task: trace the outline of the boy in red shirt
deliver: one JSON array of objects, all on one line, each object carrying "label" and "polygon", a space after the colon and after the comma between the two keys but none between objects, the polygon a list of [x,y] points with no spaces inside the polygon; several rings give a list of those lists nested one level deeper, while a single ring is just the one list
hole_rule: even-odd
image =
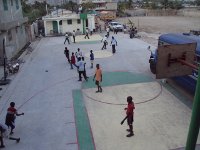
[{"label": "boy in red shirt", "polygon": [[76,61],[75,56],[73,51],[72,53],[71,60],[71,69],[73,69],[73,64],[75,67]]},{"label": "boy in red shirt", "polygon": [[15,104],[16,103],[12,102],[11,101],[10,106],[7,110],[7,113],[5,123],[8,127],[11,127],[10,135],[13,134],[13,130],[15,127],[15,120],[16,116],[24,115],[24,113],[19,114],[15,108]]},{"label": "boy in red shirt", "polygon": [[130,96],[128,96],[127,98],[127,102],[128,104],[126,109],[125,107],[126,112],[126,116],[122,122],[121,121],[121,126],[123,124],[126,119],[127,119],[127,123],[129,127],[130,128],[126,130],[129,132],[131,132],[126,136],[129,137],[130,137],[134,135],[133,130],[133,123],[134,119],[133,118],[135,106],[134,107],[134,102],[132,100],[134,99]]}]

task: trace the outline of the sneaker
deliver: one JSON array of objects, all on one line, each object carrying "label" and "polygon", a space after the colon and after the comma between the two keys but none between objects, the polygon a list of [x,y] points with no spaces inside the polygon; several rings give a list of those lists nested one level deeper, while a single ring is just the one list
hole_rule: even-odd
[{"label": "sneaker", "polygon": [[96,93],[100,92],[101,91],[96,91]]},{"label": "sneaker", "polygon": [[77,81],[81,81],[83,80],[79,80]]},{"label": "sneaker", "polygon": [[126,135],[126,137],[130,137],[134,135],[134,133],[129,133],[131,134]]},{"label": "sneaker", "polygon": [[20,142],[20,138],[19,137],[16,141],[18,144]]},{"label": "sneaker", "polygon": [[10,135],[14,134],[14,132],[10,132]]}]

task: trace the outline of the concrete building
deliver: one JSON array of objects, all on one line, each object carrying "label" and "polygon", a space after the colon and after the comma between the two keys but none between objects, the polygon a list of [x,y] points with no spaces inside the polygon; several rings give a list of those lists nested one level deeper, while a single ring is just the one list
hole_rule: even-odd
[{"label": "concrete building", "polygon": [[25,31],[25,24],[28,20],[28,18],[24,18],[22,14],[22,10],[21,1],[19,0],[0,0],[0,60],[2,63],[3,55],[3,39],[7,40],[6,41],[5,45],[6,49],[6,55],[8,59],[9,59],[15,55],[20,50],[25,46],[28,40],[28,37]]},{"label": "concrete building", "polygon": [[91,14],[84,15],[72,13],[71,11],[62,10],[58,10],[51,13],[51,15],[48,15],[43,17],[45,30],[45,36],[58,34],[60,35],[64,34],[66,32],[71,32],[74,30],[78,32],[84,33],[86,28],[87,28],[90,30],[94,30],[95,28],[95,15]]}]

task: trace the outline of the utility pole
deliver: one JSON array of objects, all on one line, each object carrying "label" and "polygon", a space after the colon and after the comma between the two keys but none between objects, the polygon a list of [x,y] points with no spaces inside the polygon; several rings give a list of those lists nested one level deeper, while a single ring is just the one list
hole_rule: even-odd
[{"label": "utility pole", "polygon": [[198,72],[198,76],[196,88],[194,101],[193,102],[192,113],[190,125],[188,134],[186,146],[185,150],[195,150],[197,140],[199,132],[200,124],[200,68],[199,66]]}]

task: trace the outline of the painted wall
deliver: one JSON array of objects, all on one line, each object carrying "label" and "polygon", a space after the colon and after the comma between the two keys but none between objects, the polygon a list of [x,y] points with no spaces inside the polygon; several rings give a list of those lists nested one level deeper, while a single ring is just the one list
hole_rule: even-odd
[{"label": "painted wall", "polygon": [[52,21],[46,21],[46,34],[48,35],[52,32],[50,31],[54,29],[53,28]]},{"label": "painted wall", "polygon": [[[82,19],[80,24],[77,24],[77,19],[73,19],[72,22],[72,24],[68,24],[67,21],[68,20],[62,20],[62,25],[59,25],[60,29],[60,33],[64,34],[66,32],[72,32],[74,29],[76,32],[78,28],[81,32],[83,31],[82,28],[83,28]],[[46,21],[46,35],[51,35],[53,30],[53,20],[51,21]]]},{"label": "painted wall", "polygon": [[81,19],[81,23],[82,24],[77,24],[77,19],[73,19],[75,20],[72,20],[72,24],[67,24],[67,20],[63,20],[63,26],[62,24],[63,32],[63,33],[68,32],[72,32],[73,30],[77,31],[78,28],[82,33],[83,31],[83,24],[82,23],[83,23]]}]

